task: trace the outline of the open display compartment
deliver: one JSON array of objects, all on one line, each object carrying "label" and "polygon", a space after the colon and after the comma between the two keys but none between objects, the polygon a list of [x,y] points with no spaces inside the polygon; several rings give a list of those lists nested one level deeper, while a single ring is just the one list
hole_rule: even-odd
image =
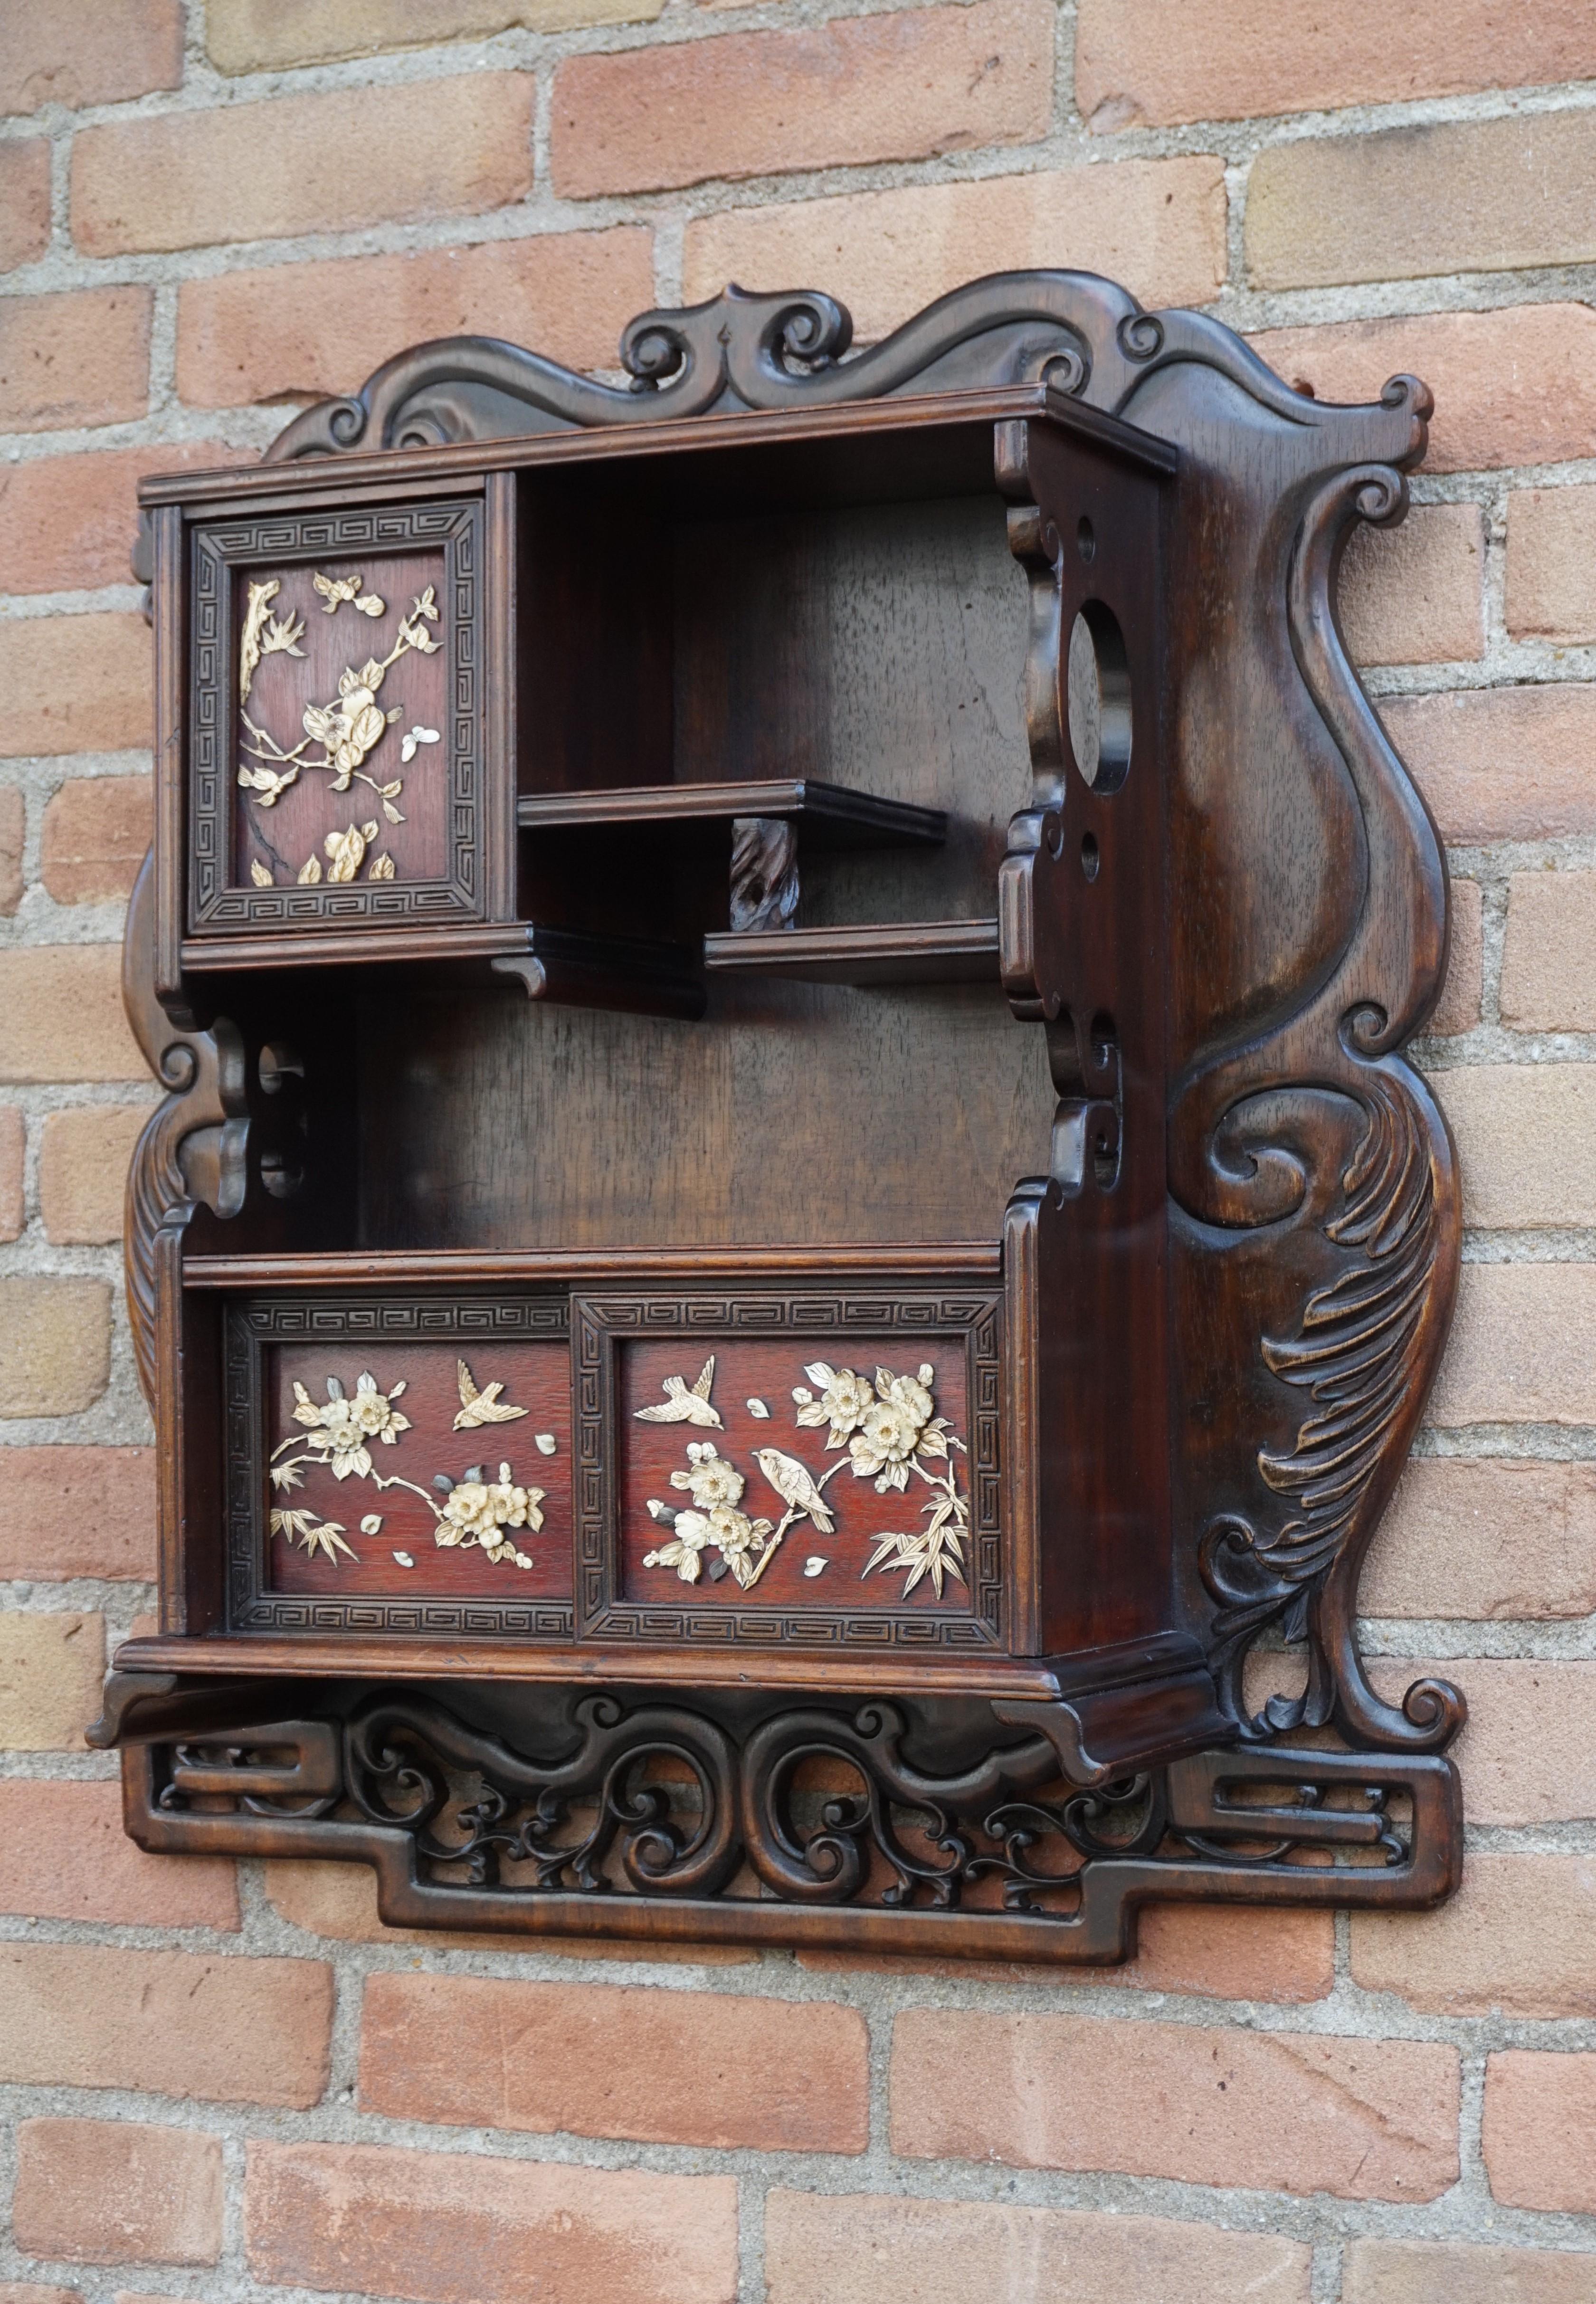
[{"label": "open display compartment", "polygon": [[[1305,403],[1214,323],[1150,314],[1086,275],[976,283],[855,362],[827,299],[745,299],[634,323],[622,351],[654,390],[622,394],[494,344],[428,346],[292,427],[258,470],[151,483],[161,752],[156,850],[129,919],[129,1013],[172,1091],[142,1139],[129,1194],[130,1306],[162,1455],[163,1627],[120,1651],[99,1739],[126,1749],[130,1827],[146,1845],[345,1855],[377,1866],[384,1917],[449,1927],[944,1948],[1005,1958],[1119,1959],[1152,1896],[1415,1904],[1446,1893],[1457,1868],[1457,1690],[1422,1682],[1398,1710],[1372,1695],[1353,1639],[1357,1567],[1422,1411],[1456,1283],[1457,1188],[1444,1120],[1402,1055],[1445,967],[1445,885],[1433,830],[1349,670],[1334,622],[1335,565],[1355,519],[1395,517],[1424,436],[1423,388],[1400,378],[1372,410]],[[1305,1693],[1248,1701],[1248,1653],[1277,1627],[1305,1650]],[[1341,1746],[1278,1747],[1293,1728],[1337,1730]]]}]

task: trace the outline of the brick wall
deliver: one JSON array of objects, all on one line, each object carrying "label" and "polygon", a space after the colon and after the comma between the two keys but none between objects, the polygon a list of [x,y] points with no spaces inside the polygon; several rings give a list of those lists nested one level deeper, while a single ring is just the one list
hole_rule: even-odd
[{"label": "brick wall", "polygon": [[[898,9],[851,0],[44,0],[0,9],[0,2304],[241,2304],[311,2291],[449,2304],[966,2303],[1570,2304],[1596,2296],[1596,12],[1587,0],[1468,0],[1407,14],[1361,0],[984,0]],[[120,1177],[152,1087],[119,1012],[116,938],[148,820],[148,647],[125,563],[138,471],[251,457],[305,398],[352,385],[408,341],[477,328],[604,367],[631,312],[744,284],[833,289],[872,337],[967,276],[1027,264],[1093,266],[1153,301],[1206,303],[1323,397],[1367,398],[1398,368],[1431,382],[1440,413],[1407,527],[1357,545],[1346,574],[1347,627],[1374,695],[1443,826],[1455,881],[1454,970],[1425,1046],[1462,1146],[1470,1227],[1459,1321],[1432,1419],[1364,1588],[1382,1685],[1443,1658],[1467,1689],[1468,1871],[1457,1901],[1427,1919],[1154,1911],[1132,1968],[1077,1977],[802,1958],[608,1957],[383,1930],[363,1870],[146,1859],[120,1835],[112,1766],[81,1744],[106,1652],[152,1603],[153,1474],[119,1287]]]}]

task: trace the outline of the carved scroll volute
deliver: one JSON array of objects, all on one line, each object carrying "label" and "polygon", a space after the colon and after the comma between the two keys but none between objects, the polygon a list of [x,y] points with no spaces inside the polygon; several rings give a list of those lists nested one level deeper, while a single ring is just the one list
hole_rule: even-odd
[{"label": "carved scroll volute", "polygon": [[154,993],[155,899],[153,855],[147,855],[133,891],[124,936],[122,991],[129,1022],[148,1063],[169,1090],[137,1139],[125,1194],[124,1256],[129,1315],[140,1385],[153,1410],[156,1401],[156,1244],[163,1231],[182,1231],[201,1202],[219,1216],[233,1216],[244,1207],[249,1124],[247,1054],[242,1036],[232,1022],[219,1018],[206,1030],[177,1030]]}]

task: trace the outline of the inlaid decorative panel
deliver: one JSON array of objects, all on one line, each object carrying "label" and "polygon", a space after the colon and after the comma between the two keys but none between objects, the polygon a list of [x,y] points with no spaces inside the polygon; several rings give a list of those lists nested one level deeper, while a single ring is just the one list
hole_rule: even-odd
[{"label": "inlaid decorative panel", "polygon": [[992,1301],[897,1294],[852,1300],[822,1291],[805,1297],[780,1294],[686,1300],[578,1298],[572,1317],[578,1359],[582,1589],[589,1634],[738,1641],[788,1636],[832,1644],[962,1643],[992,1637],[999,1613],[996,1306]]},{"label": "inlaid decorative panel", "polygon": [[570,1369],[562,1301],[546,1299],[490,1304],[383,1301],[307,1307],[285,1300],[234,1309],[229,1321],[229,1487],[234,1618],[249,1628],[367,1624],[386,1630],[439,1629],[452,1603],[460,1630],[568,1631],[571,1589],[572,1467]]},{"label": "inlaid decorative panel", "polygon": [[199,529],[194,540],[193,718],[190,739],[190,928],[195,930],[419,920],[480,912],[484,704],[480,630],[481,507],[477,502],[424,504],[257,520]]}]

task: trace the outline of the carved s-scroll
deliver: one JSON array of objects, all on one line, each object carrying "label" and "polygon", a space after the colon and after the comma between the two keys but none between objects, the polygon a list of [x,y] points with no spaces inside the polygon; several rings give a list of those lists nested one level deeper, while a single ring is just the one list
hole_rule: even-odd
[{"label": "carved s-scroll", "polygon": [[[1395,521],[1406,508],[1406,485],[1392,469],[1364,466],[1336,476],[1309,503],[1298,532],[1288,582],[1288,628],[1301,675],[1344,760],[1361,809],[1367,861],[1363,902],[1347,945],[1326,981],[1296,1015],[1189,1079],[1171,1116],[1171,1189],[1189,1212],[1212,1225],[1256,1227],[1314,1207],[1323,1239],[1344,1260],[1308,1295],[1294,1337],[1262,1341],[1267,1368],[1313,1403],[1288,1448],[1262,1450],[1257,1468],[1287,1508],[1279,1524],[1262,1529],[1230,1513],[1208,1528],[1201,1553],[1203,1575],[1220,1606],[1215,1661],[1230,1707],[1252,1734],[1334,1720],[1353,1739],[1389,1748],[1437,1749],[1452,1739],[1465,1715],[1462,1697],[1443,1681],[1416,1682],[1399,1708],[1383,1703],[1369,1686],[1355,1639],[1357,1581],[1364,1552],[1402,1468],[1443,1348],[1457,1289],[1460,1218],[1455,1157],[1444,1118],[1426,1085],[1398,1053],[1431,1009],[1446,969],[1447,889],[1439,839],[1424,805],[1383,734],[1346,656],[1334,615],[1334,579],[1354,521]],[[1248,1717],[1240,1685],[1247,1650],[1268,1622],[1310,1642],[1310,1679],[1305,1696]],[[1344,1136],[1335,1122],[1351,1102],[1361,1111],[1361,1132],[1338,1178],[1321,1173]]]},{"label": "carved s-scroll", "polygon": [[185,1226],[200,1201],[219,1216],[235,1216],[243,1207],[247,1179],[248,1114],[246,1051],[242,1036],[230,1021],[218,1018],[207,1031],[178,1031],[154,993],[155,900],[153,853],[143,862],[131,902],[124,938],[122,990],[128,1019],[146,1058],[169,1091],[146,1124],[133,1152],[125,1194],[124,1256],[129,1315],[140,1385],[153,1409],[155,1401],[156,1241],[163,1228]]}]

